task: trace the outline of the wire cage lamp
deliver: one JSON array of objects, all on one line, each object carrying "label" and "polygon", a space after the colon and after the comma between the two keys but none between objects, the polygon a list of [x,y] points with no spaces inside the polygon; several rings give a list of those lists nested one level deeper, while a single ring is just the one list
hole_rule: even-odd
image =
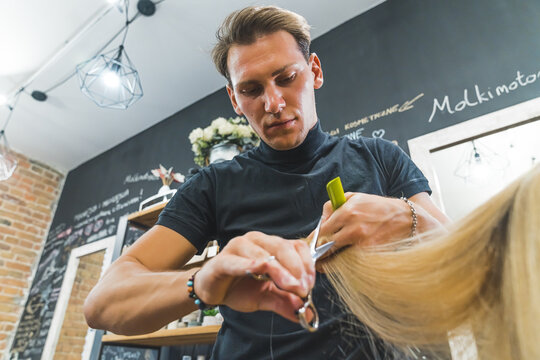
[{"label": "wire cage lamp", "polygon": [[490,149],[476,140],[471,140],[471,148],[465,150],[464,155],[458,164],[454,172],[454,175],[462,178],[467,182],[475,184],[482,184],[484,183],[494,176],[500,176],[503,174],[504,170],[509,164],[509,160],[503,156]]},{"label": "wire cage lamp", "polygon": [[18,163],[15,157],[12,153],[10,149],[8,144],[6,135],[4,130],[0,130],[0,181],[6,180],[12,176],[16,168]]},{"label": "wire cage lamp", "polygon": [[119,109],[126,109],[141,98],[143,96],[143,92],[138,72],[133,65],[126,52],[122,44],[116,49],[96,56],[82,63],[77,66],[77,73],[81,91],[97,105],[104,108]]}]

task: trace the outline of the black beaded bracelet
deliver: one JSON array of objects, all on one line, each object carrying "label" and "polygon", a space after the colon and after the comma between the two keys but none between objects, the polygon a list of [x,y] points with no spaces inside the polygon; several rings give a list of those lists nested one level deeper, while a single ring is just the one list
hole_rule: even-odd
[{"label": "black beaded bracelet", "polygon": [[187,282],[187,289],[189,297],[194,299],[194,303],[197,305],[200,310],[204,310],[213,308],[216,306],[210,306],[205,303],[199,298],[195,292],[194,287],[194,278],[198,271],[196,271],[189,279]]}]

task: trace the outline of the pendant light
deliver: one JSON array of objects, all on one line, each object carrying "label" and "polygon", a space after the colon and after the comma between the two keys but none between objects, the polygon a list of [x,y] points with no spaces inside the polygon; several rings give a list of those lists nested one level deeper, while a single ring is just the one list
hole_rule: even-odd
[{"label": "pendant light", "polygon": [[509,160],[503,156],[490,149],[486,146],[482,144],[477,140],[471,140],[471,149],[466,149],[464,156],[458,164],[453,175],[463,178],[466,182],[479,185],[487,182],[492,178],[498,176],[502,176],[504,170],[509,164]]},{"label": "pendant light", "polygon": [[10,149],[8,144],[6,135],[4,130],[0,130],[0,181],[4,181],[11,177],[14,172],[16,168],[18,163],[15,157],[12,153]]},{"label": "pendant light", "polygon": [[[129,1],[124,0],[126,20],[126,25],[123,39],[119,47],[108,52],[97,55],[90,59],[80,64],[76,68],[76,72],[78,76],[81,91],[95,103],[100,107],[114,109],[126,109],[137,101],[143,96],[143,92],[140,79],[138,72],[128,56],[124,46],[129,26],[134,19],[128,20],[128,13]],[[147,16],[151,16],[150,12]]]},{"label": "pendant light", "polygon": [[143,93],[139,75],[128,56],[122,44],[118,48],[103,54],[98,55],[82,63],[77,66],[77,72],[81,91],[95,103],[99,106],[104,108],[119,109],[126,109],[142,97]]}]

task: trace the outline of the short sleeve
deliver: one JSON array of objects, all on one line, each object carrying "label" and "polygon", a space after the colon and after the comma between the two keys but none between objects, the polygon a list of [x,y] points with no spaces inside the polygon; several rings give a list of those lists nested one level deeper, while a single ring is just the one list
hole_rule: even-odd
[{"label": "short sleeve", "polygon": [[160,214],[159,218],[156,224],[164,226],[171,229],[185,237],[189,241],[200,251],[204,249],[208,241],[212,239],[216,232],[215,217],[215,187],[210,173],[205,168],[196,174],[182,185]]},{"label": "short sleeve", "polygon": [[426,192],[431,195],[431,190],[428,181],[420,170],[403,150],[398,146],[389,141],[383,139],[377,138],[374,143],[375,147],[373,150],[377,159],[383,170],[387,179],[387,187],[386,191],[389,196],[396,197],[404,196],[408,198],[421,192]]}]

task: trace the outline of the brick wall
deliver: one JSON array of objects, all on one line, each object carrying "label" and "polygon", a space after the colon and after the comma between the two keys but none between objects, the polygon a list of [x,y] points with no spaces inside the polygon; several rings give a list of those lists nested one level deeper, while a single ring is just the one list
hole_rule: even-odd
[{"label": "brick wall", "polygon": [[18,160],[19,164],[11,178],[0,183],[0,354],[4,353],[14,335],[17,323],[21,314],[37,263],[53,216],[63,183],[64,175],[45,165],[27,158],[20,154],[14,153]]},{"label": "brick wall", "polygon": [[84,347],[85,339],[88,330],[88,326],[83,315],[83,304],[90,291],[97,283],[99,279],[104,258],[105,249],[91,254],[86,255],[81,257],[69,299],[54,355],[54,360],[79,360]]}]

